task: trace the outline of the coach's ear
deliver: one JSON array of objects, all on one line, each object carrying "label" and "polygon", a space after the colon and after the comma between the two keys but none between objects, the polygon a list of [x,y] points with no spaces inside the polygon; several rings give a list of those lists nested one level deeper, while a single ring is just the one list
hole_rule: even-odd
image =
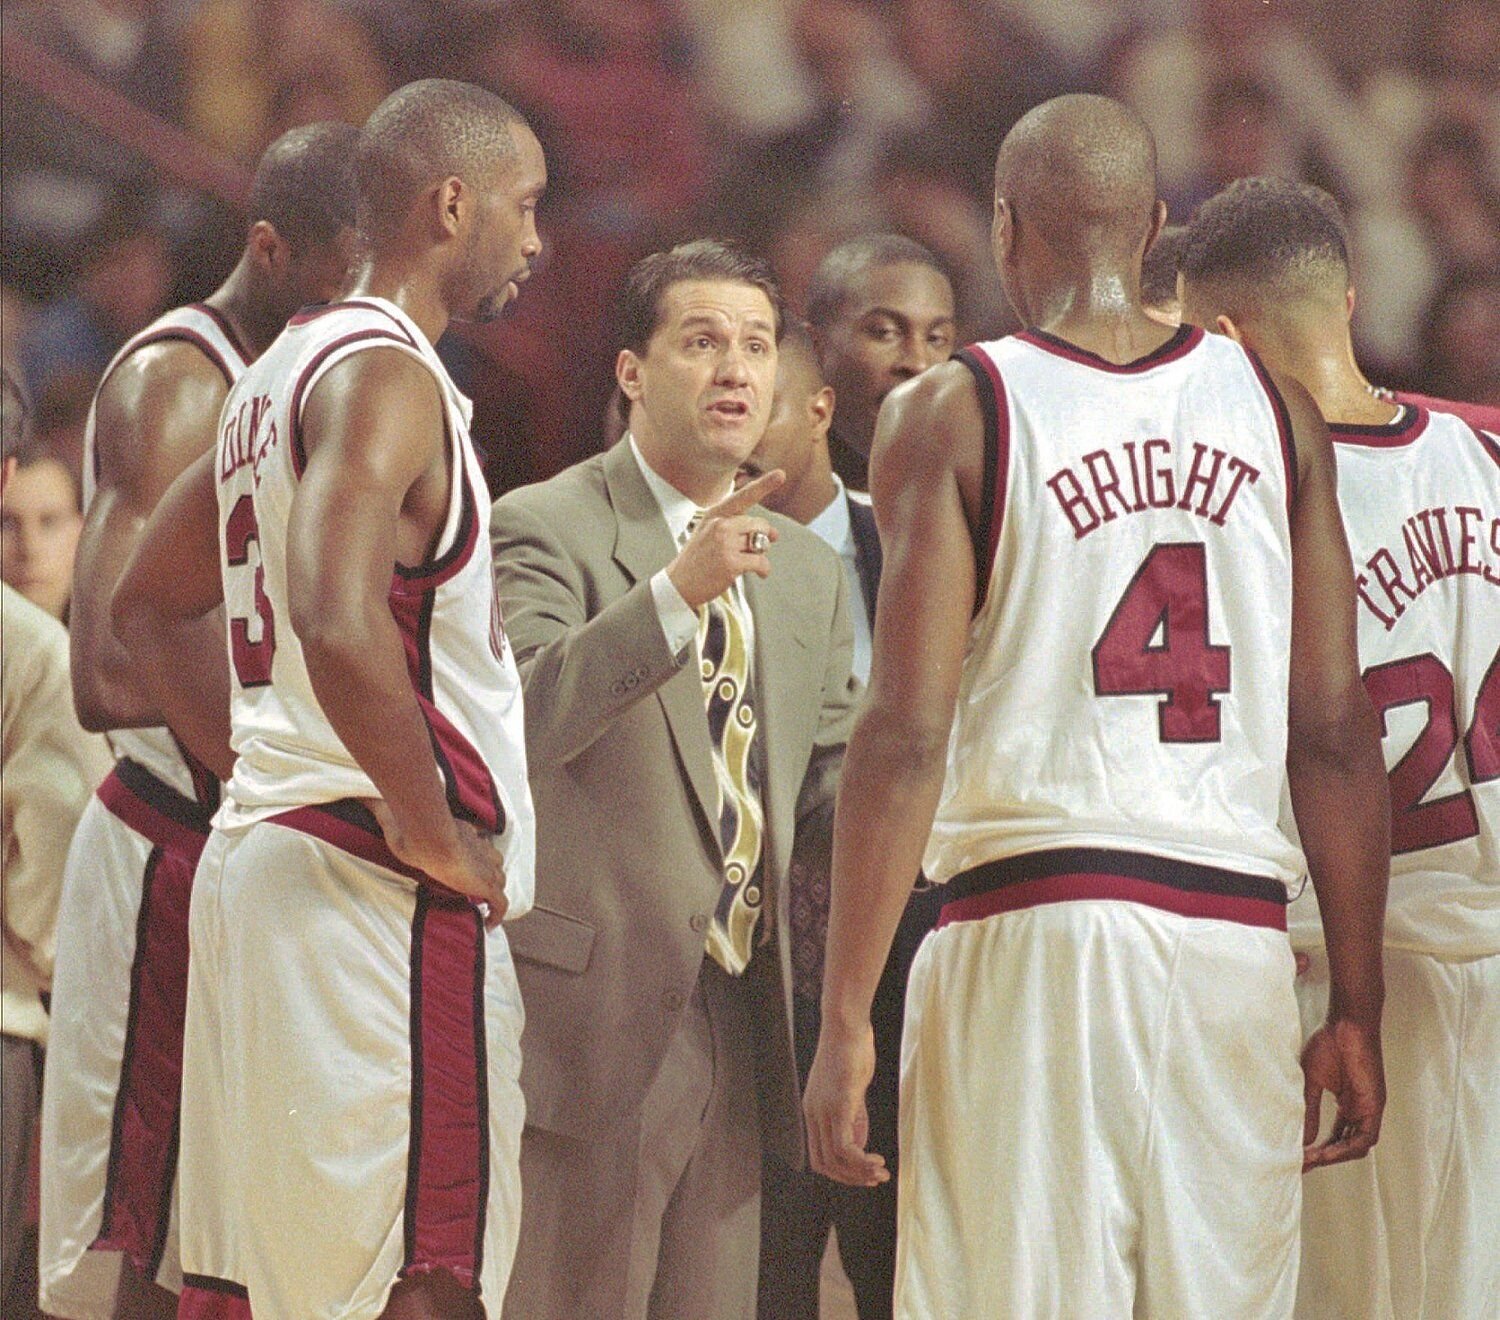
[{"label": "coach's ear", "polygon": [[1216,326],[1219,333],[1228,337],[1238,344],[1244,345],[1244,338],[1240,330],[1231,318],[1225,315],[1218,315],[1216,319]]},{"label": "coach's ear", "polygon": [[1356,293],[1354,288],[1351,284],[1346,293],[1346,319],[1352,321],[1356,303]]}]

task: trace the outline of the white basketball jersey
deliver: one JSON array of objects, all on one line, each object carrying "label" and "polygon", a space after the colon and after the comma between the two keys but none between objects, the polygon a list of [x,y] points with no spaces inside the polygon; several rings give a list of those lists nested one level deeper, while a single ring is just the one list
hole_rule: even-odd
[{"label": "white basketball jersey", "polygon": [[[1375,427],[1331,425],[1339,469],[1339,496],[1356,573],[1359,651],[1365,684],[1381,717],[1392,803],[1392,859],[1385,942],[1395,947],[1459,960],[1500,953],[1500,440],[1476,432],[1456,416],[1407,406],[1390,425]],[[1308,892],[1289,910],[1289,926],[1298,944],[1322,947],[1316,899]]]},{"label": "white basketball jersey", "polygon": [[447,517],[432,558],[416,569],[393,565],[389,604],[403,637],[411,682],[431,732],[431,740],[453,814],[495,837],[506,867],[509,916],[520,916],[532,903],[535,830],[526,766],[521,682],[495,597],[490,544],[484,529],[490,498],[469,436],[470,402],[457,389],[421,331],[394,303],[363,297],[299,314],[231,392],[221,422],[218,480],[222,564],[231,659],[232,743],[238,757],[219,822],[230,829],[301,807],[379,794],[331,727],[315,696],[298,639],[291,628],[287,589],[287,540],[290,515],[304,461],[300,431],[302,406],[325,372],[352,354],[372,348],[396,349],[422,362],[440,384],[451,474]]},{"label": "white basketball jersey", "polygon": [[976,535],[982,601],[971,630],[949,748],[947,773],[924,863],[927,875],[940,881],[985,863],[1043,850],[1078,848],[1134,852],[1288,883],[1300,873],[1301,855],[1277,824],[1285,768],[1292,591],[1288,512],[1295,481],[1295,458],[1286,407],[1259,365],[1234,342],[1185,325],[1171,341],[1139,361],[1119,367],[1040,331],[967,348],[959,355],[977,379],[991,456],[986,544]]},{"label": "white basketball jersey", "polygon": [[[139,349],[159,342],[180,341],[193,344],[221,371],[231,388],[254,356],[239,340],[224,315],[205,303],[193,303],[168,311],[125,343],[111,361],[100,379],[100,389],[119,364]],[[170,787],[210,808],[218,804],[218,785],[211,772],[191,758],[166,727],[116,730],[106,735],[115,756],[136,760]],[[97,389],[86,421],[82,485],[85,514],[96,495],[100,460],[96,432]]]}]

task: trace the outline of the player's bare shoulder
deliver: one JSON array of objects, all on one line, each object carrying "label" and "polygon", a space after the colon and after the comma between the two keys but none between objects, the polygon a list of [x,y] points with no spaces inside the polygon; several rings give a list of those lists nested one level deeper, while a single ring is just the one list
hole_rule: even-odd
[{"label": "player's bare shoulder", "polygon": [[433,460],[441,455],[444,435],[444,407],[440,384],[430,367],[406,349],[377,345],[349,355],[329,368],[310,390],[301,414],[302,434],[310,457],[319,445],[333,439],[341,452],[359,451],[373,459],[387,453],[407,459]]},{"label": "player's bare shoulder", "polygon": [[170,340],[142,346],[121,361],[101,384],[94,403],[98,473],[101,484],[111,485],[163,456],[160,451],[185,446],[181,466],[211,444],[215,421],[230,387],[220,367],[198,347],[186,341]]}]

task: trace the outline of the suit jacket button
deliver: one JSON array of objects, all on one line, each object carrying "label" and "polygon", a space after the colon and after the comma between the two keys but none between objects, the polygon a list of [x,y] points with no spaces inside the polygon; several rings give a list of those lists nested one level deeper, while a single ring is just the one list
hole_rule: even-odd
[{"label": "suit jacket button", "polygon": [[626,689],[623,683],[617,681],[611,686],[610,691],[612,695],[617,697],[623,695]]},{"label": "suit jacket button", "polygon": [[674,988],[667,991],[663,997],[664,1008],[671,1013],[675,1013],[681,1010],[685,1002],[684,996],[680,990]]},{"label": "suit jacket button", "polygon": [[706,931],[708,924],[708,918],[706,914],[698,913],[691,916],[689,924],[692,930],[696,933],[702,933]]}]

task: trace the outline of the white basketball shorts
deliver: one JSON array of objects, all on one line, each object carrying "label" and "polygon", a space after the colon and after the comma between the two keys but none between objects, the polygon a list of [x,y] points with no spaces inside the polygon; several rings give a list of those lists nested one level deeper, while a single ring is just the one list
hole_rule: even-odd
[{"label": "white basketball shorts", "polygon": [[1262,1320],[1291,1314],[1297,1272],[1302,1102],[1292,956],[1284,930],[1284,896],[1273,882],[1134,854],[1072,849],[1015,858],[955,878],[941,924],[920,949],[910,979],[902,1054],[896,1315],[907,1320],[1075,1320],[1145,1316],[1189,1320]]},{"label": "white basketball shorts", "polygon": [[519,1144],[525,1111],[519,1085],[522,1007],[506,936],[485,930],[473,904],[422,881],[391,854],[367,810],[354,802],[293,810],[270,821],[212,835],[195,884],[184,1071],[182,1179],[183,1317],[249,1315],[259,1320],[378,1317],[397,1280],[444,1269],[479,1296],[488,1315],[498,1317],[516,1245],[520,1207]]},{"label": "white basketball shorts", "polygon": [[[1465,962],[1445,962],[1424,954],[1388,948],[1385,952],[1386,993],[1382,1035],[1388,1099],[1378,1143],[1366,1159],[1308,1173],[1304,1188],[1302,1268],[1296,1314],[1306,1320],[1362,1320],[1408,1317],[1479,1320],[1500,1315],[1500,954]],[[1306,1035],[1323,1023],[1328,1007],[1327,957],[1319,952],[1296,986]]]},{"label": "white basketball shorts", "polygon": [[61,895],[43,1099],[40,1222],[40,1301],[46,1313],[74,1320],[111,1317],[122,1255],[143,1275],[175,1291],[181,1286],[174,1205],[187,964],[187,925],[192,878],[208,832],[209,811],[182,796],[135,762],[122,759],[86,807],[70,847]]}]

